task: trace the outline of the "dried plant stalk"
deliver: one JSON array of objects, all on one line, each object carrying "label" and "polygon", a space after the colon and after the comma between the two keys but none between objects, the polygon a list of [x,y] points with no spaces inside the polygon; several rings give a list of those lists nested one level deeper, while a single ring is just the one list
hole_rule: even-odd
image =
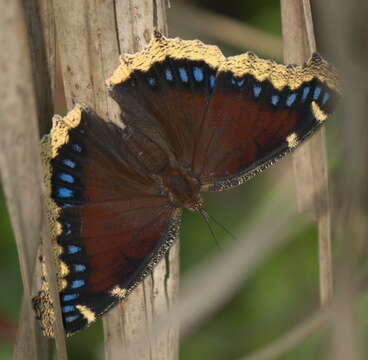
[{"label": "dried plant stalk", "polygon": [[344,88],[343,111],[343,117],[339,127],[339,139],[337,151],[342,154],[342,158],[337,185],[337,194],[335,214],[337,218],[333,233],[340,247],[340,256],[337,256],[335,297],[331,328],[331,347],[328,359],[339,360],[345,359],[354,360],[367,358],[367,350],[363,333],[364,320],[361,295],[359,291],[361,275],[366,273],[366,263],[361,260],[366,259],[368,251],[367,244],[368,225],[367,220],[367,205],[368,201],[367,184],[368,179],[367,160],[368,149],[367,104],[368,88],[367,90],[368,75],[366,70],[368,54],[366,43],[367,25],[366,16],[368,9],[368,2],[358,1],[327,0],[322,2],[317,2],[322,17],[320,24],[324,31],[326,43],[337,62]]},{"label": "dried plant stalk", "polygon": [[[158,359],[162,360],[177,359],[178,353],[178,329],[176,323],[171,323],[167,330],[158,337],[154,337],[151,331],[155,318],[167,313],[170,309],[173,301],[176,297],[178,292],[179,270],[179,246],[177,241],[166,258],[160,262],[142,284],[138,286],[125,302],[115,308],[104,317],[103,321],[105,333],[105,356],[107,360],[123,359],[131,360]],[[120,49],[122,53],[128,52],[132,53],[140,50],[149,42],[154,28],[165,34],[167,33],[166,16],[166,0],[116,0],[116,17]],[[139,348],[135,347],[139,334],[145,334]]]},{"label": "dried plant stalk", "polygon": [[30,52],[25,22],[25,15],[22,2],[17,0],[10,3],[1,3],[0,8],[0,24],[1,30],[0,37],[3,44],[8,44],[7,51],[2,52],[0,57],[1,77],[1,112],[2,116],[0,136],[0,157],[1,177],[17,245],[25,298],[22,305],[23,311],[22,323],[18,331],[14,359],[47,359],[47,341],[41,335],[31,307],[32,285],[32,279],[37,250],[43,221],[43,207],[41,185],[41,170],[39,154],[39,140],[37,114],[38,105],[35,99],[33,80],[36,74],[32,72]]},{"label": "dried plant stalk", "polygon": [[[322,305],[326,305],[331,302],[333,291],[331,248],[330,213],[328,185],[328,169],[325,143],[324,128],[303,145],[293,154],[293,160],[299,211],[311,209],[318,221],[319,245],[320,273],[320,297]],[[312,52],[316,50],[310,4],[309,0],[281,0],[282,21],[284,45],[284,58],[287,63],[294,63],[301,64],[308,59]]]},{"label": "dried plant stalk", "polygon": [[[54,0],[59,49],[67,104],[69,109],[77,102],[86,103],[94,107],[103,118],[119,123],[119,109],[108,95],[105,83],[117,66],[119,52],[134,52],[141,49],[150,39],[154,27],[166,33],[165,6],[164,1],[115,1],[93,2],[85,0]],[[124,359],[133,359],[134,354],[128,357],[130,344],[137,329],[150,329],[155,313],[160,309],[166,311],[177,292],[178,275],[178,248],[174,248],[170,253],[170,258],[162,262],[144,282],[129,297],[125,302],[105,315],[104,319],[106,359],[121,358],[124,352]],[[175,359],[177,352],[177,333],[175,329],[157,341],[147,340],[149,344],[139,356],[139,359],[151,358],[164,359]]]}]

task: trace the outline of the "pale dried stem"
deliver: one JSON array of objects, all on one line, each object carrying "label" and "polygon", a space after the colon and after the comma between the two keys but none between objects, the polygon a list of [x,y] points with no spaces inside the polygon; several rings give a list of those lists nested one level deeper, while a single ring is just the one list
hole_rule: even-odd
[{"label": "pale dried stem", "polygon": [[[319,244],[320,282],[320,297],[322,305],[327,305],[332,301],[333,291],[332,261],[331,252],[331,225],[328,183],[328,168],[324,132],[324,128],[311,139],[294,153],[293,160],[299,210],[301,211],[309,209],[313,211],[318,222]],[[285,62],[301,64],[308,59],[312,52],[316,50],[310,4],[309,0],[281,0],[282,19],[284,46],[284,56]]]},{"label": "pale dried stem", "polygon": [[[77,102],[87,103],[95,108],[99,115],[118,124],[120,123],[119,111],[117,105],[108,95],[105,83],[118,64],[119,52],[134,52],[143,48],[150,39],[154,26],[166,34],[165,5],[163,1],[142,0],[138,1],[112,0],[102,2],[83,0],[77,2],[73,0],[54,0],[59,49],[67,104],[69,109]],[[170,259],[159,264],[148,278],[129,296],[128,300],[105,315],[103,320],[105,333],[105,359],[119,359],[124,355],[124,359],[176,359],[178,345],[177,330],[174,326],[156,342],[146,337],[146,346],[141,345],[137,356],[129,347],[137,329],[149,329],[157,312],[166,311],[171,305],[172,299],[176,297],[178,280],[178,249],[176,244],[170,254]]]},{"label": "pale dried stem", "polygon": [[[150,331],[156,318],[169,312],[178,293],[179,275],[179,239],[170,251],[169,255],[158,264],[147,278],[129,295],[128,299],[108,313],[103,320],[105,336],[105,359],[110,360],[120,359],[135,360],[154,359],[170,360],[178,359],[178,325],[172,322],[158,338]],[[132,53],[140,50],[149,42],[154,28],[165,34],[167,33],[166,14],[166,0],[116,0],[116,26],[118,31],[119,47],[122,53],[128,52]],[[137,335],[143,333],[139,347],[134,346],[137,340]]]},{"label": "pale dried stem", "polygon": [[[35,88],[39,91],[42,81],[34,83],[34,79],[38,79],[36,70],[31,64],[31,52],[34,56],[34,44],[38,41],[43,42],[38,37],[33,43],[27,34],[25,18],[30,14],[24,11],[22,2],[17,0],[10,3],[4,3],[0,7],[1,44],[8,44],[7,50],[2,52],[0,57],[1,77],[1,111],[2,116],[0,136],[1,149],[0,154],[1,180],[3,184],[17,246],[24,291],[24,299],[22,303],[22,321],[17,335],[14,359],[30,358],[35,359],[46,359],[48,346],[45,338],[42,337],[31,307],[32,287],[32,280],[37,249],[41,232],[46,230],[43,220],[42,182],[39,152],[39,139],[37,110],[41,107],[35,96]],[[27,20],[28,31],[33,25]],[[36,57],[32,56],[34,62]]]},{"label": "pale dried stem", "polygon": [[362,270],[361,262],[367,255],[367,235],[368,231],[367,214],[368,195],[367,190],[368,172],[367,163],[368,145],[367,106],[368,88],[367,90],[368,74],[366,70],[368,55],[366,43],[367,25],[366,16],[368,9],[368,2],[360,1],[329,1],[317,2],[321,12],[322,18],[321,25],[327,35],[325,41],[337,61],[344,88],[344,118],[341,123],[338,150],[342,155],[341,168],[337,191],[339,195],[336,214],[338,218],[334,233],[341,246],[341,256],[337,257],[336,305],[332,320],[332,339],[329,359],[340,360],[344,359],[355,360],[367,358],[367,353],[363,351],[364,338],[362,332],[363,323],[361,313],[362,309],[355,300],[359,299],[357,280]]}]

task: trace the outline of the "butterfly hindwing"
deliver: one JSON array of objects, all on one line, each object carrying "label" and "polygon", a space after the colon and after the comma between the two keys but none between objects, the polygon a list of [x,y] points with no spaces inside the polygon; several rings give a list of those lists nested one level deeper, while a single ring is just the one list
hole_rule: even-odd
[{"label": "butterfly hindwing", "polygon": [[[49,208],[50,227],[57,257],[61,310],[66,333],[71,334],[88,325],[128,294],[165,252],[174,240],[179,229],[180,211],[170,206],[166,198],[159,194],[155,185],[146,173],[146,169],[142,168],[128,156],[129,150],[123,140],[126,131],[112,124],[106,123],[92,111],[79,105],[64,118],[56,117],[51,133],[44,143],[45,175],[51,197]],[[53,335],[52,322],[49,321],[51,309],[50,298],[44,291],[35,301],[44,331],[47,335]]]}]

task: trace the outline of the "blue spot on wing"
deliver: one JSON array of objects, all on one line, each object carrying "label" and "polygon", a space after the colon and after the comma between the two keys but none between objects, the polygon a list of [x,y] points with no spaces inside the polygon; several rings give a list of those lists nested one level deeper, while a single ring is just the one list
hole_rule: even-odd
[{"label": "blue spot on wing", "polygon": [[321,93],[321,87],[317,86],[314,91],[313,96],[313,100],[318,100],[319,97]]},{"label": "blue spot on wing", "polygon": [[79,288],[85,285],[85,281],[81,279],[77,280],[72,281],[71,285],[70,286],[72,289]]},{"label": "blue spot on wing", "polygon": [[61,173],[59,176],[59,177],[62,181],[70,183],[74,183],[74,177],[71,175],[67,173]]},{"label": "blue spot on wing", "polygon": [[80,251],[81,251],[81,247],[73,245],[68,245],[67,247],[69,255],[70,254],[74,254]]},{"label": "blue spot on wing", "polygon": [[193,73],[194,79],[198,82],[199,82],[203,81],[204,77],[204,74],[202,68],[195,66],[193,68]]},{"label": "blue spot on wing", "polygon": [[72,147],[73,150],[77,152],[81,152],[82,150],[81,146],[78,144],[73,144]]},{"label": "blue spot on wing", "polygon": [[209,84],[211,89],[214,89],[215,83],[216,78],[215,75],[211,74],[209,78]]},{"label": "blue spot on wing", "polygon": [[245,80],[246,79],[242,79],[237,81],[237,85],[240,87],[244,84]]},{"label": "blue spot on wing", "polygon": [[66,294],[62,296],[62,301],[65,302],[69,301],[74,300],[78,297],[78,295],[74,293],[75,294]]},{"label": "blue spot on wing", "polygon": [[306,86],[308,87],[305,87],[303,90],[302,99],[303,103],[306,99],[310,91],[310,87]]},{"label": "blue spot on wing", "polygon": [[294,102],[296,98],[296,94],[294,93],[293,93],[289,95],[286,100],[286,104],[288,107],[292,106],[292,105]]},{"label": "blue spot on wing", "polygon": [[165,76],[168,81],[172,81],[173,79],[173,74],[170,68],[166,68],[165,71]]},{"label": "blue spot on wing", "polygon": [[62,312],[64,313],[71,312],[75,310],[75,307],[71,305],[65,305],[67,306],[62,306]]},{"label": "blue spot on wing", "polygon": [[274,106],[276,106],[278,104],[279,100],[279,96],[277,95],[272,95],[271,101]]},{"label": "blue spot on wing", "polygon": [[62,206],[66,207],[70,207],[74,205],[73,204],[67,203],[62,203]]},{"label": "blue spot on wing", "polygon": [[256,98],[259,96],[262,90],[261,86],[254,86],[253,89],[253,93]]},{"label": "blue spot on wing", "polygon": [[330,96],[330,94],[326,92],[323,97],[322,104],[323,105],[325,105],[328,100],[329,100]]},{"label": "blue spot on wing", "polygon": [[58,196],[61,198],[69,198],[74,196],[74,191],[68,188],[64,187],[60,187],[59,189],[58,187]]},{"label": "blue spot on wing", "polygon": [[186,69],[184,67],[180,67],[179,70],[179,76],[182,82],[187,83],[188,81],[188,75]]},{"label": "blue spot on wing", "polygon": [[148,79],[147,79],[150,86],[155,86],[156,84],[156,79],[152,77],[148,77]]},{"label": "blue spot on wing", "polygon": [[82,272],[86,270],[86,266],[82,264],[74,264],[74,270],[77,272]]},{"label": "blue spot on wing", "polygon": [[75,315],[71,316],[65,317],[65,321],[68,322],[72,322],[79,318],[79,315]]},{"label": "blue spot on wing", "polygon": [[63,158],[62,163],[65,165],[71,168],[75,168],[76,167],[76,163],[73,161],[69,159],[64,159]]},{"label": "blue spot on wing", "polygon": [[71,224],[67,222],[64,223],[65,228],[66,232],[65,230],[65,235],[70,235],[71,233]]}]

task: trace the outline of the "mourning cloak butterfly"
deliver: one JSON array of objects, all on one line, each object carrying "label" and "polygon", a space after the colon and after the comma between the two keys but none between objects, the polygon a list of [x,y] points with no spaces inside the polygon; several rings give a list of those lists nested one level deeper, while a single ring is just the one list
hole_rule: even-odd
[{"label": "mourning cloak butterfly", "polygon": [[[120,65],[109,81],[110,94],[121,107],[123,126],[118,126],[104,121],[90,108],[78,105],[63,118],[55,115],[51,132],[42,142],[46,184],[50,195],[49,216],[52,240],[58,261],[58,274],[61,308],[65,331],[69,335],[87,326],[130,293],[167,251],[179,232],[181,213],[183,208],[198,212],[203,207],[200,191],[218,191],[237,186],[262,171],[292,150],[320,127],[334,107],[339,92],[335,73],[319,55],[314,54],[304,66],[280,65],[272,61],[260,59],[250,52],[226,59],[217,47],[205,45],[201,42],[166,38],[156,32],[149,45],[141,52],[123,57]],[[33,301],[45,335],[53,336],[54,315],[46,281],[43,281],[42,290]]]}]

